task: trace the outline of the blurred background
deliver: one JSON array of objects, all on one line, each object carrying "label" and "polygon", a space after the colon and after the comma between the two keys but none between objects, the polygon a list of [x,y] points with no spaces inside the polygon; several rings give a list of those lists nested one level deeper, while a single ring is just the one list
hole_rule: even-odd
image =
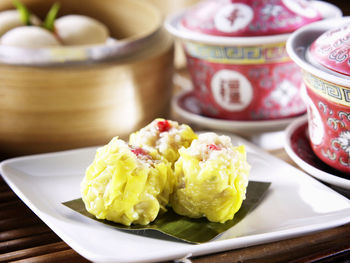
[{"label": "blurred background", "polygon": [[328,0],[327,2],[333,3],[334,4],[340,8],[342,9],[344,17],[345,16],[349,16],[350,14],[350,3],[349,1],[337,0]]}]

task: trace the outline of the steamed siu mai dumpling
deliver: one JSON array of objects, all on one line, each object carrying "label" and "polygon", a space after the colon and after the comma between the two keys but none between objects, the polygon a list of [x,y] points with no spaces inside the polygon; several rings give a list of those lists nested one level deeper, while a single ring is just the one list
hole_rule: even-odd
[{"label": "steamed siu mai dumpling", "polygon": [[191,128],[187,125],[183,124],[179,124],[178,122],[159,118],[153,121],[145,127],[138,131],[130,135],[129,143],[136,146],[149,148],[157,150],[160,154],[170,162],[173,163],[178,159],[179,155],[178,150],[182,147],[189,147],[191,142],[198,137]]},{"label": "steamed siu mai dumpling", "polygon": [[67,15],[56,19],[55,24],[55,28],[56,32],[60,39],[63,45],[82,45],[105,44],[109,36],[109,32],[106,26],[100,22],[93,18],[81,15]]},{"label": "steamed siu mai dumpling", "polygon": [[17,27],[9,31],[2,36],[1,41],[2,45],[22,47],[31,48],[48,47],[53,46],[60,46],[59,42],[53,33],[43,28],[35,26],[20,26],[22,27]]},{"label": "steamed siu mai dumpling", "polygon": [[[12,29],[18,27],[25,26],[21,18],[20,12],[17,10],[8,10],[0,12],[0,37],[7,32]],[[38,25],[41,23],[40,19],[36,16],[32,14],[30,16],[30,21],[32,25]]]},{"label": "steamed siu mai dumpling", "polygon": [[209,221],[222,223],[233,218],[235,213],[239,210],[245,197],[250,167],[246,159],[245,146],[240,146],[234,147],[231,142],[230,138],[226,136],[219,136],[214,133],[203,133],[198,136],[198,139],[193,140],[191,146],[187,148],[179,149],[180,157],[175,164],[175,173],[176,181],[174,191],[171,200],[171,205],[176,213],[194,218],[206,217]]},{"label": "steamed siu mai dumpling", "polygon": [[87,211],[94,215],[99,219],[105,219],[126,225],[135,224],[140,224],[144,225],[154,221],[160,211],[165,211],[169,199],[169,195],[172,193],[174,182],[173,172],[170,163],[162,158],[157,152],[150,152],[142,148],[131,146],[116,137],[111,140],[107,145],[98,149],[94,160],[91,165],[87,168],[86,173],[81,185],[82,198],[85,204]]}]

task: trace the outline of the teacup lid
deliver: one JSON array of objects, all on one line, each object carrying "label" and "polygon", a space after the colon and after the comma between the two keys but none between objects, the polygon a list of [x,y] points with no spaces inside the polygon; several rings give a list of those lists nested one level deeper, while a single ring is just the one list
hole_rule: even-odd
[{"label": "teacup lid", "polygon": [[203,1],[189,9],[182,19],[181,24],[185,29],[209,35],[224,36],[263,36],[290,33],[303,26],[312,22],[323,19],[320,13],[308,0],[208,0]]},{"label": "teacup lid", "polygon": [[349,22],[341,26],[327,31],[317,38],[311,45],[309,49],[310,54],[309,59],[313,59],[318,63],[323,66],[333,71],[346,75],[350,76],[350,24]]}]

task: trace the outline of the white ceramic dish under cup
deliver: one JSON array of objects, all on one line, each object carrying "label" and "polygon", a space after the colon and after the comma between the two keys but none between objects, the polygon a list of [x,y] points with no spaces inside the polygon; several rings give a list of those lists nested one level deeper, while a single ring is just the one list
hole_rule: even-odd
[{"label": "white ceramic dish under cup", "polygon": [[350,175],[348,179],[346,175],[328,166],[320,160],[318,158],[313,152],[310,145],[307,128],[308,124],[307,116],[304,116],[292,122],[287,128],[285,134],[285,149],[290,158],[300,167],[306,172],[316,178],[324,182],[341,188],[350,190]]},{"label": "white ceramic dish under cup", "polygon": [[237,134],[243,136],[250,136],[259,135],[265,132],[273,132],[280,131],[284,129],[293,121],[299,117],[284,118],[275,120],[239,121],[218,119],[205,116],[201,111],[197,98],[193,95],[193,91],[184,91],[176,95],[172,100],[172,108],[175,114],[179,116],[182,120],[190,123],[204,129],[210,129],[229,132]]}]

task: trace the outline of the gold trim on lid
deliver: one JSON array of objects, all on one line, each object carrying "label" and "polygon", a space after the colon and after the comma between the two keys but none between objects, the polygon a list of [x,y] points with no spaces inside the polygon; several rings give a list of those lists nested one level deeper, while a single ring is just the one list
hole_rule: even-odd
[{"label": "gold trim on lid", "polygon": [[210,62],[226,64],[263,64],[270,63],[287,62],[291,60],[286,52],[285,42],[266,45],[250,46],[216,46],[210,45],[200,44],[193,42],[186,42],[184,45],[186,50],[190,56],[206,60]]},{"label": "gold trim on lid", "polygon": [[303,77],[304,81],[308,88],[309,88],[316,93],[321,96],[331,101],[345,106],[350,107],[350,88],[338,85],[335,84],[324,80],[317,77],[305,71],[303,71]]}]

